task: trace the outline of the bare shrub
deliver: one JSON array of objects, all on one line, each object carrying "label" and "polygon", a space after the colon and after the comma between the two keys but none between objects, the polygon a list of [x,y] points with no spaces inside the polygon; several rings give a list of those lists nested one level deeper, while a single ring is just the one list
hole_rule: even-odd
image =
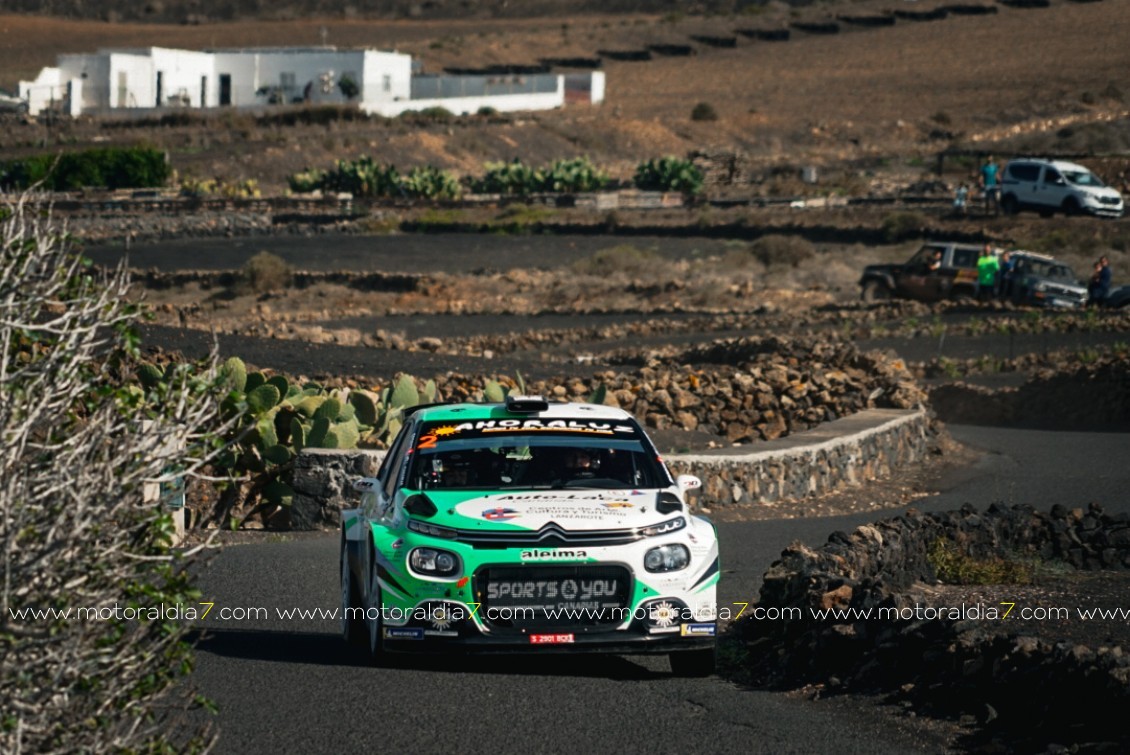
[{"label": "bare shrub", "polygon": [[718,120],[718,115],[714,107],[710,103],[704,102],[699,102],[693,108],[691,114],[691,120],[698,121],[714,121]]},{"label": "bare shrub", "polygon": [[289,285],[292,277],[292,269],[284,260],[276,255],[266,251],[261,251],[248,260],[241,272],[241,282],[254,293],[259,294],[284,288]]},{"label": "bare shrub", "polygon": [[815,255],[815,250],[812,244],[803,238],[778,234],[771,234],[758,239],[751,244],[750,253],[767,267],[782,266],[789,266],[796,267]]},{"label": "bare shrub", "polygon": [[928,224],[926,217],[920,213],[911,211],[892,212],[885,217],[882,223],[882,227],[885,238],[892,243],[896,243],[920,235],[922,231]]},{"label": "bare shrub", "polygon": [[[134,752],[183,751],[208,744],[206,732],[186,723],[183,713],[190,704],[187,687],[176,682],[191,666],[191,647],[185,640],[187,622],[152,615],[152,609],[180,604],[199,608],[186,572],[193,553],[175,555],[170,549],[171,516],[159,504],[147,502],[146,489],[179,473],[193,475],[207,461],[211,427],[223,434],[217,419],[221,395],[213,359],[202,382],[187,369],[167,371],[147,389],[136,380],[138,342],[132,328],[141,313],[125,299],[129,284],[126,268],[97,272],[74,251],[49,212],[25,195],[0,206],[0,547],[4,548],[0,600],[0,752]],[[131,621],[128,609],[145,611]]]},{"label": "bare shrub", "polygon": [[629,244],[624,244],[600,250],[589,256],[574,263],[572,269],[581,274],[603,276],[618,272],[636,275],[656,268],[656,263],[662,259],[655,251],[642,249]]}]

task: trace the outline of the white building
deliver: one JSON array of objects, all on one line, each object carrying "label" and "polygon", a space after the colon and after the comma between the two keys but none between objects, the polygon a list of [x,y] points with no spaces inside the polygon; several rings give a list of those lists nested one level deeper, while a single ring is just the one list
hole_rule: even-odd
[{"label": "white building", "polygon": [[[19,83],[19,94],[33,115],[54,107],[70,115],[128,112],[139,115],[176,108],[262,107],[268,105],[300,103],[321,104],[355,102],[364,112],[392,117],[406,111],[440,106],[454,113],[473,113],[485,107],[501,111],[553,109],[566,103],[566,77],[560,74],[498,75],[414,75],[410,55],[374,50],[339,50],[333,47],[253,49],[194,51],[153,47],[140,49],[107,49],[91,54],[60,55],[57,66],[43,69],[35,81]],[[604,72],[568,76],[569,102],[584,98],[593,103],[603,101]],[[348,80],[357,86],[355,98],[344,96],[342,83]]]}]

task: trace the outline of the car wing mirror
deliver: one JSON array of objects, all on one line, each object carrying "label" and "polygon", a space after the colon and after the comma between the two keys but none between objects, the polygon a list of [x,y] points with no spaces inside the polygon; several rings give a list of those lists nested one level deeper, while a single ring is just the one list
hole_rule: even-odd
[{"label": "car wing mirror", "polygon": [[696,476],[683,474],[685,475],[679,475],[676,479],[676,484],[679,490],[680,494],[684,495],[690,491],[700,489],[702,485],[701,479]]},{"label": "car wing mirror", "polygon": [[367,477],[355,480],[352,484],[353,490],[363,494],[365,493],[374,492],[380,488],[380,481],[374,477]]}]

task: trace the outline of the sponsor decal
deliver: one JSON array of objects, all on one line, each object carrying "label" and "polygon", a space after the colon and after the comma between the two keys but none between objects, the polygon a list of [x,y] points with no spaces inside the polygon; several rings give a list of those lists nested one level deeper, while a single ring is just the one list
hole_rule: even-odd
[{"label": "sponsor decal", "polygon": [[521,513],[513,509],[501,507],[484,510],[480,516],[489,521],[503,521],[519,517]]},{"label": "sponsor decal", "polygon": [[636,496],[645,495],[647,494],[643,491],[637,490],[632,490],[630,493],[631,496]]},{"label": "sponsor decal", "polygon": [[456,588],[463,588],[468,584],[469,580],[469,576],[462,576],[456,583]]},{"label": "sponsor decal", "polygon": [[506,419],[504,420],[485,420],[463,423],[458,425],[441,427],[432,429],[429,434],[440,437],[466,432],[483,434],[504,433],[563,432],[607,435],[624,434],[635,435],[634,429],[629,425],[591,420],[576,420]]},{"label": "sponsor decal", "polygon": [[457,631],[453,631],[424,630],[424,634],[429,637],[457,638],[459,636]]},{"label": "sponsor decal", "polygon": [[434,629],[438,631],[450,631],[453,623],[453,618],[447,610],[445,606],[438,606],[432,612],[431,623]]},{"label": "sponsor decal", "polygon": [[522,550],[519,557],[523,560],[564,560],[585,559],[589,557],[585,550],[569,550],[558,549],[554,550]]},{"label": "sponsor decal", "polygon": [[608,509],[629,509],[634,507],[634,505],[628,501],[612,501],[601,504]]},{"label": "sponsor decal", "polygon": [[654,625],[659,628],[664,628],[671,627],[676,621],[678,617],[678,609],[671,603],[667,601],[662,602],[652,605],[649,612],[649,618]]},{"label": "sponsor decal", "polygon": [[425,631],[421,628],[396,628],[390,627],[384,629],[384,635],[385,639],[396,639],[419,640],[424,639]]},{"label": "sponsor decal", "polygon": [[707,636],[712,637],[716,635],[716,625],[713,623],[693,623],[689,624],[682,624],[680,631],[681,636],[686,637]]},{"label": "sponsor decal", "polygon": [[554,634],[530,634],[530,644],[567,644],[574,643],[575,639],[574,634],[570,633],[558,633]]}]

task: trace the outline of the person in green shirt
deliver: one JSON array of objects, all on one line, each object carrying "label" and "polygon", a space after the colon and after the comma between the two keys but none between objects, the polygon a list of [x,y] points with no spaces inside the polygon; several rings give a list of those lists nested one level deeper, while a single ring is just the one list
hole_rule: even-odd
[{"label": "person in green shirt", "polygon": [[990,245],[986,244],[980,257],[977,262],[977,298],[981,301],[988,301],[994,298],[1000,266],[998,259]]}]

